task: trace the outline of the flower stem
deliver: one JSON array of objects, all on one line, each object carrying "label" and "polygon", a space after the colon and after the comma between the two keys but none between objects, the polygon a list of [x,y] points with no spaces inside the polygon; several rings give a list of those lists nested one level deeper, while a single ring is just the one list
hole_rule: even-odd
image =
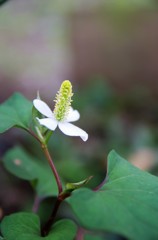
[{"label": "flower stem", "polygon": [[57,183],[58,189],[58,193],[59,195],[62,191],[62,186],[61,181],[55,166],[49,152],[47,147],[46,145],[42,143],[41,145],[45,155],[52,170]]},{"label": "flower stem", "polygon": [[31,134],[41,145],[42,149],[43,150],[46,157],[52,170],[57,183],[58,189],[58,193],[59,195],[62,191],[63,190],[62,187],[61,181],[55,166],[49,152],[46,144],[42,142],[34,132],[30,129],[28,129],[27,132]]},{"label": "flower stem", "polygon": [[[41,235],[44,236],[48,235],[48,234],[55,219],[57,214],[58,208],[59,210],[60,205],[64,199],[70,195],[70,194],[63,192],[62,184],[59,176],[53,161],[48,149],[46,143],[41,140],[31,129],[26,130],[41,144],[41,147],[51,168],[53,173],[56,180],[56,181],[58,188],[58,196],[56,200],[56,202],[51,215],[50,217],[44,226],[41,231]],[[36,198],[38,199],[35,198],[34,206],[33,207],[33,211],[36,212],[38,208],[40,203],[40,199]]]},{"label": "flower stem", "polygon": [[40,144],[41,142],[37,135],[30,129],[25,129],[28,133],[32,135]]}]

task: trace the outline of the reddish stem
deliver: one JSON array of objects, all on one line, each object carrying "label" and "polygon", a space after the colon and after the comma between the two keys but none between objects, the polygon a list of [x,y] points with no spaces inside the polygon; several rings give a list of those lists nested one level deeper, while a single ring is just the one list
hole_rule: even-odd
[{"label": "reddish stem", "polygon": [[102,181],[104,182],[101,182],[98,186],[93,189],[93,191],[99,191],[102,186],[106,183],[107,179],[107,177],[104,177],[106,178]]},{"label": "reddish stem", "polygon": [[[59,176],[57,171],[50,154],[48,150],[47,145],[38,138],[38,137],[32,130],[28,129],[27,131],[40,143],[43,151],[50,166],[53,172],[54,176],[55,177],[58,188],[58,195],[55,206],[49,219],[45,225],[44,226],[41,232],[42,236],[46,236],[49,232],[52,225],[55,219],[56,215],[61,203],[65,198],[69,196],[69,194],[63,193],[62,193],[63,191],[62,184]],[[37,198],[34,203],[33,210],[35,212],[36,212],[38,208],[38,204],[40,203],[40,200]]]},{"label": "reddish stem", "polygon": [[77,233],[75,240],[83,240],[84,238],[85,230],[81,227],[79,227]]},{"label": "reddish stem", "polygon": [[44,237],[47,236],[51,228],[51,227],[53,224],[56,217],[56,215],[61,203],[62,203],[62,200],[58,199],[60,198],[57,198],[54,208],[50,217],[44,226],[41,231],[41,235]]},{"label": "reddish stem", "polygon": [[30,129],[26,129],[26,131],[32,135],[40,144],[41,142],[37,135]]},{"label": "reddish stem", "polygon": [[62,191],[62,186],[61,181],[55,166],[48,150],[47,146],[43,144],[41,144],[43,150],[45,155],[52,170],[54,174],[54,176],[56,180],[58,188],[58,193],[59,195]]},{"label": "reddish stem", "polygon": [[36,195],[34,199],[33,208],[32,206],[32,210],[34,213],[38,213],[37,212],[39,208],[39,206],[41,202],[42,198],[40,198],[40,197]]}]

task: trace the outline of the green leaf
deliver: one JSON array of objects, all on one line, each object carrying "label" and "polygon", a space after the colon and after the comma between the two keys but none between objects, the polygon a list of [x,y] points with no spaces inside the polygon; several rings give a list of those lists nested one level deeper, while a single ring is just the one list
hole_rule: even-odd
[{"label": "green leaf", "polygon": [[40,235],[41,230],[40,229],[40,222],[39,218],[36,214],[30,213],[26,213],[22,212],[24,213],[16,213],[11,215],[4,218],[1,225],[1,230],[2,234],[6,240],[43,240],[41,239],[50,240],[65,240],[65,239],[69,240],[73,240],[76,233],[76,226],[72,221],[67,219],[65,220],[61,220],[55,223],[52,228],[48,236],[44,237],[41,237]]},{"label": "green leaf", "polygon": [[66,183],[66,190],[64,191],[71,192],[82,187],[88,183],[92,178],[94,176],[89,176],[89,177],[79,182],[73,183]]},{"label": "green leaf", "polygon": [[[106,240],[106,238],[104,237],[94,235],[90,234],[85,234],[84,240]],[[108,240],[108,239],[107,238],[107,240]]]},{"label": "green leaf", "polygon": [[108,155],[108,164],[107,181],[101,189],[97,191],[92,191],[88,189],[82,189],[73,192],[72,196],[67,200],[71,205],[82,226],[89,229],[109,231],[123,235],[132,240],[150,240],[148,239],[157,240],[158,238],[158,178],[133,166],[128,162],[119,156],[113,151]]},{"label": "green leaf", "polygon": [[32,103],[19,93],[15,93],[6,101],[0,105],[0,133],[2,133],[15,126],[18,127],[26,129],[28,129],[29,124],[31,119],[32,111]]},{"label": "green leaf", "polygon": [[22,179],[31,181],[35,180],[35,188],[37,192],[38,196],[46,197],[47,196],[52,196],[57,194],[57,187],[55,179],[53,174],[49,166],[46,161],[48,160],[46,160],[42,162],[40,159],[36,159],[30,155],[21,148],[20,147],[16,147],[7,152],[3,159],[3,162],[6,169],[13,174],[18,177]]}]

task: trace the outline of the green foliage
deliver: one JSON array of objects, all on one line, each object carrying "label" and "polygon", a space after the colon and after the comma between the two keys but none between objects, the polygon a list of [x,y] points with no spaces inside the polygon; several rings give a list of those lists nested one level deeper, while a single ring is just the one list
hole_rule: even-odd
[{"label": "green foliage", "polygon": [[74,192],[68,200],[72,207],[82,226],[91,229],[108,231],[121,234],[133,240],[138,240],[142,239],[147,240],[151,239],[154,240],[158,239],[158,203],[158,178],[136,168],[112,151],[109,155],[108,160],[107,182],[97,191],[92,191],[88,189],[81,189]]},{"label": "green foliage", "polygon": [[68,220],[61,220],[55,223],[52,228],[48,236],[44,237],[41,237],[40,225],[40,221],[38,216],[34,214],[30,213],[26,213],[22,212],[24,213],[16,213],[11,215],[4,218],[1,225],[1,232],[5,239],[10,240],[38,240],[42,239],[49,240],[63,240],[67,239],[69,240],[73,240],[76,232],[76,227],[74,223],[72,221]]},{"label": "green foliage", "polygon": [[57,194],[57,188],[55,180],[51,170],[47,163],[46,164],[40,160],[33,157],[26,152],[21,148],[20,147],[16,147],[7,152],[3,159],[3,162],[6,169],[13,174],[18,177],[32,182],[37,192],[38,196],[46,197],[47,196],[52,196]]},{"label": "green foliage", "polygon": [[66,191],[71,192],[84,186],[91,180],[92,176],[89,177],[79,182],[73,183],[67,183],[66,186]]},{"label": "green foliage", "polygon": [[106,238],[105,237],[97,236],[94,235],[94,236],[90,234],[86,234],[84,240],[106,240]]},{"label": "green foliage", "polygon": [[19,93],[15,93],[6,101],[0,105],[0,133],[2,133],[15,126],[21,128],[28,129],[28,127],[30,123],[32,111],[32,103]]},{"label": "green foliage", "polygon": [[[95,167],[86,167],[87,159],[92,159],[88,162],[92,165],[94,159],[98,159],[97,154],[101,152],[96,150],[92,143],[90,151],[88,150],[91,156],[86,159],[85,155],[86,151],[83,147],[82,155],[78,153],[78,162],[75,161],[77,152],[71,148],[71,143],[67,142],[63,144],[61,139],[56,138],[50,147],[58,160],[57,164],[57,169],[63,178],[69,182],[63,192],[57,197],[67,196],[63,194],[75,190],[72,195],[67,199],[75,214],[73,217],[85,228],[84,232],[84,240],[95,239],[93,240],[113,239],[114,234],[122,235],[131,240],[157,240],[158,238],[158,183],[157,178],[136,168],[116,154],[114,151],[109,154],[108,161],[108,170],[105,184],[96,191],[88,189],[76,189],[87,183],[87,176],[94,175],[95,182],[94,187],[97,184],[95,170],[101,179],[102,177],[103,165],[100,166],[100,170],[92,169]],[[85,98],[81,96],[81,101],[78,101],[78,106],[84,109],[85,103],[89,101],[89,107],[86,108],[87,118],[90,116],[93,121],[85,121],[90,129],[97,129],[93,124],[98,124],[98,134],[95,138],[103,137],[100,142],[103,147],[104,156],[106,151],[104,141],[106,141],[106,148],[111,149],[111,144],[116,146],[120,149],[129,149],[127,138],[123,138],[124,134],[124,127],[123,122],[118,114],[123,106],[114,107],[116,100],[113,96],[112,92],[106,88],[102,82],[96,83],[89,90],[89,96],[85,90]],[[57,196],[57,185],[51,170],[47,162],[41,160],[41,156],[42,151],[38,151],[39,159],[32,156],[19,147],[15,147],[6,153],[3,159],[4,166],[9,172],[22,179],[30,181],[36,192],[39,197]],[[41,224],[37,215],[28,213],[22,213],[14,214],[4,218],[1,224],[1,235],[0,240],[19,240],[32,240],[44,239],[40,235],[40,226],[47,221],[54,206],[56,198],[52,198],[48,204],[41,208],[42,204],[37,207],[41,220]],[[32,126],[38,128],[42,134],[47,134],[46,129],[40,126],[36,120],[37,113],[36,109],[32,109],[32,103],[17,93],[0,106],[0,132],[3,132],[14,126],[26,129],[28,129],[33,113],[33,119]],[[68,220],[63,220],[54,223],[50,232],[49,236],[45,237],[46,240],[56,239],[74,239],[76,228],[75,224]],[[153,139],[151,132],[147,128],[132,128],[132,140],[130,143],[134,149],[138,147],[149,146]],[[71,216],[70,208],[63,204],[62,209],[57,217],[63,218],[67,214]],[[29,147],[34,153],[34,148],[29,140]],[[105,138],[108,134],[108,139]],[[99,164],[97,161],[97,168]],[[83,182],[81,180],[86,178]]]}]

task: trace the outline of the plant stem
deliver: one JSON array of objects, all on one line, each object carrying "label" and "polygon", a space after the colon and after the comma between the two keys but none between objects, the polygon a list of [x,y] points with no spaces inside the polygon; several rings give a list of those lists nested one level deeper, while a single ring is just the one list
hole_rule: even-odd
[{"label": "plant stem", "polygon": [[[26,130],[41,144],[41,147],[51,168],[53,173],[56,180],[56,181],[58,188],[58,196],[56,200],[56,202],[51,215],[50,217],[44,226],[41,231],[41,235],[44,236],[48,235],[49,232],[54,221],[56,217],[57,212],[60,206],[60,205],[65,198],[69,196],[69,194],[63,192],[62,184],[59,176],[53,161],[48,149],[46,143],[41,140],[40,139],[31,129]],[[38,209],[40,202],[41,199],[40,199],[37,197],[34,202],[33,210],[35,213]]]},{"label": "plant stem", "polygon": [[29,133],[40,143],[41,143],[41,142],[37,135],[30,129],[24,129]]},{"label": "plant stem", "polygon": [[50,217],[44,226],[41,231],[41,235],[44,237],[48,235],[48,234],[55,219],[56,215],[61,203],[62,203],[63,200],[58,197],[56,200],[56,202],[51,215]]},{"label": "plant stem", "polygon": [[105,177],[105,178],[98,186],[93,189],[93,191],[99,191],[102,186],[106,183],[107,179],[107,177]]},{"label": "plant stem", "polygon": [[63,190],[62,187],[61,181],[55,166],[49,152],[46,144],[41,141],[38,137],[31,129],[27,129],[27,133],[28,132],[41,144],[42,150],[43,150],[46,157],[52,170],[57,183],[58,189],[58,190],[59,195],[62,191]]},{"label": "plant stem", "polygon": [[36,195],[34,199],[33,208],[32,206],[32,210],[34,213],[38,213],[37,212],[39,208],[39,204],[40,205],[42,199],[37,195]]},{"label": "plant stem", "polygon": [[52,170],[57,183],[58,189],[58,193],[59,195],[62,191],[62,186],[61,181],[55,166],[49,152],[47,147],[46,145],[42,143],[41,145],[45,155]]},{"label": "plant stem", "polygon": [[85,231],[82,227],[79,227],[77,233],[75,240],[83,240],[84,239],[84,235]]}]

